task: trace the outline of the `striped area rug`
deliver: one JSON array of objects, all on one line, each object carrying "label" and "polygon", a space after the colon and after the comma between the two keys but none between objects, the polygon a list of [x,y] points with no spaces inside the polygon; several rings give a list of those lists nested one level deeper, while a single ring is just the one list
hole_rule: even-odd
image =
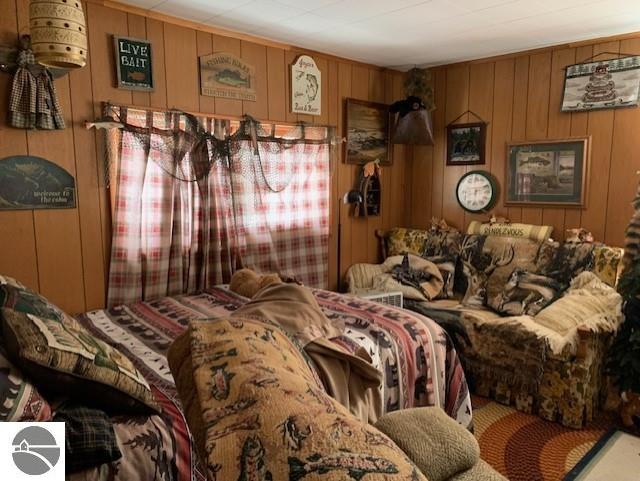
[{"label": "striped area rug", "polygon": [[514,409],[477,396],[473,396],[475,434],[480,444],[482,458],[511,481],[562,481],[565,476],[589,450],[615,423],[615,415],[606,413],[582,430],[576,430],[564,427],[559,424],[545,421],[538,417],[519,412]]}]

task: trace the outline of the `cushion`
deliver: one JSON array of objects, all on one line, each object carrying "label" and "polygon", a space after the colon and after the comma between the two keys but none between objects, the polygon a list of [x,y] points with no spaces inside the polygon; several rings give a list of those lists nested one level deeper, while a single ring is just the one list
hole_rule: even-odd
[{"label": "cushion", "polygon": [[234,318],[211,321],[192,321],[187,331],[177,339],[169,350],[168,359],[194,440],[208,471],[208,479],[247,479],[300,481],[346,479],[373,481],[414,479],[420,481],[427,480],[387,436],[351,415],[345,407],[327,395],[302,352],[279,328],[256,320]]},{"label": "cushion", "polygon": [[77,327],[77,322],[63,311],[39,294],[23,286],[22,287],[8,283],[4,284],[0,283],[0,307],[9,308],[20,312],[32,314],[43,318],[52,319],[62,322],[63,320]]},{"label": "cushion", "polygon": [[442,409],[435,407],[422,407],[391,412],[386,414],[376,422],[375,427],[391,438],[407,455],[418,467],[430,481],[445,481],[457,473],[470,469],[478,462],[480,454],[479,446],[473,435],[448,416]]},{"label": "cushion", "polygon": [[557,244],[553,257],[548,265],[541,269],[540,273],[547,276],[555,279],[562,285],[564,289],[568,288],[573,278],[584,271],[590,270],[593,264],[595,244],[588,242],[565,242]]},{"label": "cushion", "polygon": [[442,256],[435,256],[425,257],[425,259],[435,264],[438,269],[439,270],[443,280],[443,285],[442,289],[435,299],[452,299],[455,295],[454,291],[456,267],[458,260],[458,255],[444,255]]},{"label": "cushion", "polygon": [[531,239],[537,241],[544,241],[550,238],[553,231],[553,227],[548,225],[536,225],[517,223],[482,223],[478,221],[471,221],[467,230],[467,234],[478,234],[490,236]]},{"label": "cushion", "polygon": [[10,285],[14,287],[21,288],[26,288],[25,286],[14,278],[7,276],[0,275],[0,285]]},{"label": "cushion", "polygon": [[623,267],[622,259],[624,254],[624,249],[620,248],[610,247],[603,244],[599,244],[594,247],[593,256],[593,264],[592,271],[604,282],[613,287],[616,286]]},{"label": "cushion", "polygon": [[75,395],[77,399],[112,413],[148,413],[157,409],[149,386],[142,375],[126,357],[116,349],[96,338],[80,325],[41,317],[5,308],[1,308],[0,317],[2,324],[2,333],[10,360],[20,367],[42,390],[61,395]]},{"label": "cushion", "polygon": [[539,312],[534,318],[536,322],[562,335],[566,335],[579,326],[583,326],[595,331],[603,330],[609,332],[616,329],[622,316],[622,298],[614,289],[602,281],[593,272],[583,272],[574,279],[564,296],[554,302]]},{"label": "cushion", "polygon": [[470,469],[457,474],[449,479],[449,481],[508,481],[508,479],[503,476],[482,459],[481,459]]},{"label": "cushion", "polygon": [[118,460],[122,455],[119,449],[113,423],[104,411],[94,409],[78,405],[64,404],[56,410],[53,422],[65,422],[65,468],[67,473],[75,472]]},{"label": "cushion", "polygon": [[479,307],[486,304],[488,299],[492,299],[501,293],[514,268],[518,267],[533,272],[538,270],[538,259],[542,244],[527,238],[512,238],[477,235],[466,235],[462,245],[463,272],[466,281],[465,294],[462,304],[469,307]]},{"label": "cushion", "polygon": [[520,268],[516,268],[507,280],[502,291],[497,295],[488,300],[489,306],[502,315],[513,316],[530,315],[532,316],[551,303],[561,294],[561,287],[559,283],[553,279],[545,276],[535,274],[526,270]]},{"label": "cushion", "polygon": [[49,404],[40,394],[34,385],[25,378],[20,370],[15,367],[5,356],[1,347],[0,350],[0,422],[30,421],[35,422],[51,421],[51,408]]},{"label": "cushion", "polygon": [[455,230],[446,230],[432,229],[428,230],[401,228],[394,228],[389,231],[386,237],[387,249],[387,256],[403,255],[407,253],[417,255],[423,257],[429,257],[447,255],[458,255],[460,249],[461,233]]}]

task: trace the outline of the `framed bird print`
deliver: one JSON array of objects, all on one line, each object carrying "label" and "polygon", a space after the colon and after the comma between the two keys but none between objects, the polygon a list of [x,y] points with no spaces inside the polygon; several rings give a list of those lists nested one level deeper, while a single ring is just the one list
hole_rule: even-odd
[{"label": "framed bird print", "polygon": [[507,143],[507,162],[505,176],[506,195],[505,205],[544,205],[566,207],[584,207],[588,180],[590,153],[590,137],[559,140],[551,140]]}]

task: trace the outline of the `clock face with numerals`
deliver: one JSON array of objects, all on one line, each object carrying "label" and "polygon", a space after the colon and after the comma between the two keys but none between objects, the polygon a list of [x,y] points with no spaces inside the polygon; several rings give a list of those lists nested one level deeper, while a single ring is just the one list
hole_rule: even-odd
[{"label": "clock face with numerals", "polygon": [[457,199],[462,208],[470,212],[482,212],[490,209],[497,197],[497,184],[494,178],[490,173],[483,171],[472,171],[463,175],[458,184],[456,190]]}]

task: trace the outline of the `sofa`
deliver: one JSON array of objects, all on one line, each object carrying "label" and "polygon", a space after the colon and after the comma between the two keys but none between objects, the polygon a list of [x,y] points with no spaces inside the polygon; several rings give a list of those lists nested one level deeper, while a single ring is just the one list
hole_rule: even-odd
[{"label": "sofa", "polygon": [[[503,477],[480,459],[478,447],[472,435],[438,408],[420,408],[394,412],[381,417],[374,426],[360,419],[327,393],[311,359],[297,341],[278,325],[263,319],[234,315],[227,318],[205,321],[191,321],[188,328],[171,346],[168,359],[196,447],[210,481],[244,479],[265,481],[280,480],[332,480],[345,479],[373,481],[380,480],[425,481],[506,481]],[[401,427],[408,422],[415,427],[408,438]],[[221,351],[227,353],[224,357],[216,356]],[[406,442],[404,451],[398,446]],[[434,455],[434,448],[442,455]]]},{"label": "sofa", "polygon": [[[380,240],[383,259],[406,255],[408,260],[430,261],[440,269],[444,282],[441,292],[434,296],[422,295],[407,299],[405,290],[405,307],[439,322],[455,340],[472,391],[527,413],[574,428],[580,428],[593,419],[594,412],[601,407],[607,392],[603,365],[607,350],[622,319],[622,298],[614,291],[622,265],[623,249],[578,239],[557,243],[550,239],[552,227],[520,224],[483,224],[473,221],[465,234],[436,224],[430,229],[397,228],[377,233]],[[349,292],[356,294],[378,288],[381,284],[376,276],[380,265],[353,265],[345,275]]]}]

